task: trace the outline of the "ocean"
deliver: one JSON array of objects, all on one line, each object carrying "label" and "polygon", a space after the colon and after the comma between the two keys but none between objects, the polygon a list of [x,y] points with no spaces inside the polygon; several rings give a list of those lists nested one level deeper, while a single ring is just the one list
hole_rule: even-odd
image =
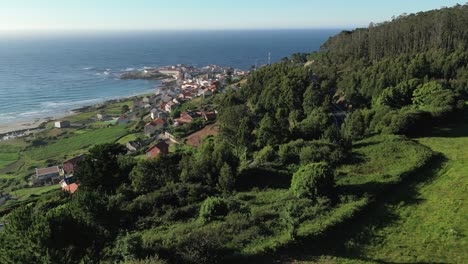
[{"label": "ocean", "polygon": [[163,32],[83,33],[67,34],[63,33],[47,34],[0,34],[0,124],[7,124],[47,117],[56,117],[67,113],[73,109],[102,102],[107,100],[155,91],[158,81],[132,80],[119,80],[116,76],[120,72],[149,67],[183,64],[202,66],[213,64],[247,70],[254,64],[266,64],[270,51],[272,63],[297,52],[311,52],[319,49],[320,45],[339,30],[273,30],[251,31],[185,31]]}]

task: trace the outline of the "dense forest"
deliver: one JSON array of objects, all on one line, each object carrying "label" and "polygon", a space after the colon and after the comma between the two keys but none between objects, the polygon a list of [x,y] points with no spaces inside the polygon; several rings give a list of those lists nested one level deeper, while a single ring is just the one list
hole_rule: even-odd
[{"label": "dense forest", "polygon": [[[434,126],[461,115],[468,92],[468,5],[459,5],[451,8],[400,16],[389,22],[370,25],[366,28],[343,32],[329,39],[319,51],[308,54],[294,54],[280,62],[255,70],[240,89],[217,95],[215,101],[219,114],[220,134],[206,139],[200,148],[182,148],[166,156],[138,161],[126,155],[123,146],[116,144],[94,146],[75,174],[81,188],[74,194],[53,192],[30,204],[22,206],[3,216],[6,224],[0,235],[0,259],[2,263],[211,263],[251,261],[306,238],[314,238],[319,243],[333,227],[350,219],[383,190],[377,183],[352,187],[353,175],[365,172],[366,167],[356,165],[360,160],[388,162],[390,153],[401,153],[395,159],[399,169],[389,166],[378,183],[398,183],[407,171],[419,169],[432,160],[435,153],[407,138],[430,130]],[[360,148],[366,148],[371,154],[361,153]]]}]

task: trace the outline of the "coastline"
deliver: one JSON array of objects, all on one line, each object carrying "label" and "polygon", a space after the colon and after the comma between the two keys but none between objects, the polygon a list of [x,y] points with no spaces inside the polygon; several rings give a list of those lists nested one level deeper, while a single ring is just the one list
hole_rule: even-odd
[{"label": "coastline", "polygon": [[[75,109],[70,110],[66,113],[59,115],[51,117],[36,118],[32,120],[25,120],[12,123],[4,124],[0,124],[0,141],[26,136],[36,132],[38,132],[45,128],[46,124],[52,122],[71,117],[86,112],[90,109],[98,107],[102,105],[116,103],[128,100],[150,94],[147,90],[147,92],[135,94],[130,96],[121,97],[113,99],[106,100],[100,103],[90,105],[86,105]],[[155,90],[159,90],[164,85],[160,84]]]}]

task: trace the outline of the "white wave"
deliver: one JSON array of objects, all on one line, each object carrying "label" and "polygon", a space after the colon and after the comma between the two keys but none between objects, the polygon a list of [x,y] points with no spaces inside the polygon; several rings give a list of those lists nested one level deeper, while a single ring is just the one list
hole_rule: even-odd
[{"label": "white wave", "polygon": [[61,108],[71,106],[85,105],[92,104],[102,101],[102,99],[87,99],[85,100],[72,101],[62,102],[45,102],[41,103],[41,107],[44,108],[48,109],[53,108]]}]

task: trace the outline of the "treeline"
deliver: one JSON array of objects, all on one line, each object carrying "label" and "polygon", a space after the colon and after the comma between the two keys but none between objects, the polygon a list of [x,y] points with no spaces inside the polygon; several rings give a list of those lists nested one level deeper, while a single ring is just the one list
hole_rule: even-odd
[{"label": "treeline", "polygon": [[349,59],[354,59],[377,60],[386,57],[397,56],[401,54],[419,53],[426,52],[430,50],[443,50],[449,52],[466,49],[468,44],[468,5],[464,4],[449,8],[414,14],[406,14],[396,17],[391,21],[378,24],[371,23],[368,28],[363,28],[352,31],[345,31],[327,41],[322,48],[331,52],[334,58],[338,58],[338,62],[343,62]]},{"label": "treeline", "polygon": [[468,95],[468,53],[466,49],[468,42],[468,5],[458,5],[451,8],[400,16],[392,21],[370,26],[369,28],[345,32],[329,39],[323,46],[323,50],[308,55],[309,67],[313,74],[333,85],[333,102],[338,103],[347,108],[348,116],[342,131],[352,139],[358,139],[374,133],[390,133],[410,135],[416,135],[449,118],[456,116],[464,106],[464,102]]},{"label": "treeline", "polygon": [[[111,144],[93,147],[75,175],[81,186],[75,195],[54,193],[36,202],[17,209],[5,218],[7,224],[0,234],[0,258],[8,263],[162,263],[221,263],[229,259],[263,253],[295,240],[302,223],[307,222],[322,234],[325,228],[316,219],[328,219],[336,208],[360,201],[356,193],[340,193],[335,187],[334,168],[349,161],[358,162],[352,151],[352,142],[377,133],[411,135],[430,128],[434,123],[456,114],[463,107],[468,91],[468,53],[464,50],[468,42],[466,31],[467,6],[457,6],[453,8],[400,17],[391,22],[343,33],[325,43],[324,50],[310,54],[294,54],[278,63],[255,70],[239,90],[217,95],[214,101],[219,114],[220,134],[206,139],[199,149],[180,148],[174,153],[154,159],[138,161],[126,155],[123,146]],[[338,223],[343,219],[337,218],[329,223]]]}]

